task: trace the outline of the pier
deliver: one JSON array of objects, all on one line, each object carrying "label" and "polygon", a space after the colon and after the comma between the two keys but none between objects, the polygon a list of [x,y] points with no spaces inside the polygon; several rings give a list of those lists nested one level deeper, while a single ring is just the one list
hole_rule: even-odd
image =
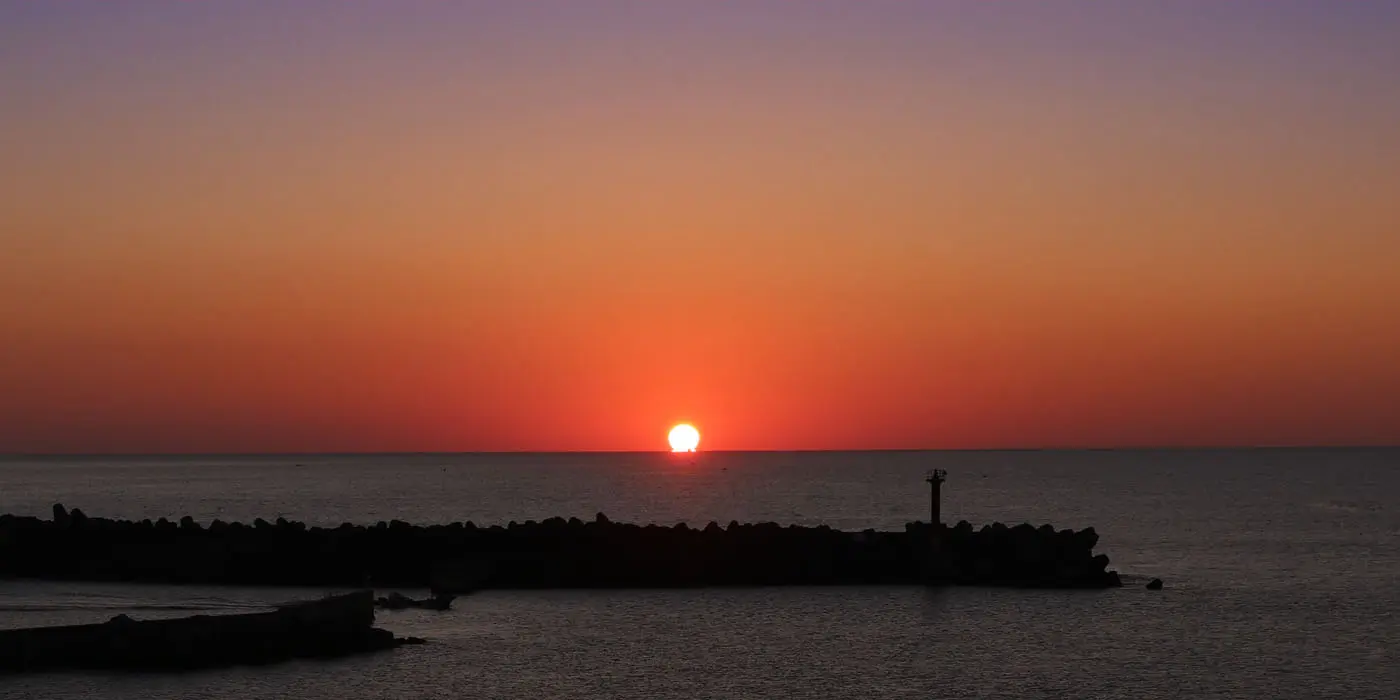
[{"label": "pier", "polygon": [[268,612],[222,615],[200,615],[176,619],[134,620],[123,615],[101,624],[61,626],[0,630],[0,673],[17,673],[63,669],[184,670],[233,665],[262,664],[298,658],[327,658],[385,650],[420,640],[396,638],[391,632],[373,627],[375,617],[372,592],[364,591],[278,607]]}]

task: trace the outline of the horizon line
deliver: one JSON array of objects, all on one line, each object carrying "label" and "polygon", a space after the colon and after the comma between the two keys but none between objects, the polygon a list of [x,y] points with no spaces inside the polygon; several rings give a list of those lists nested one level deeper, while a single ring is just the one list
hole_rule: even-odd
[{"label": "horizon line", "polygon": [[[705,453],[722,454],[763,454],[932,453],[1011,453],[1034,452],[1057,453],[1092,452],[1150,452],[1231,451],[1384,450],[1400,449],[1400,444],[1263,444],[1257,445],[1115,446],[1055,447],[909,448],[787,449],[744,449],[702,450],[684,453],[692,456]],[[51,458],[145,458],[168,457],[240,457],[319,456],[342,457],[385,456],[560,455],[597,455],[678,454],[670,450],[615,450],[593,449],[559,450],[520,450],[463,450],[429,451],[393,450],[383,451],[273,451],[197,452],[169,451],[137,452],[0,452],[0,459]]]}]

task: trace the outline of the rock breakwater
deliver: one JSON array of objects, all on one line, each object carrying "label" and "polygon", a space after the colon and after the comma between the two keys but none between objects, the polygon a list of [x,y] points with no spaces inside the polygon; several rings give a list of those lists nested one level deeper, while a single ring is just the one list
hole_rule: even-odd
[{"label": "rock breakwater", "polygon": [[886,584],[967,585],[1066,588],[1106,588],[1120,585],[1117,573],[1108,569],[1108,557],[1093,551],[1099,538],[1093,529],[1059,531],[1051,527],[908,524],[902,532],[843,532],[826,527],[783,526],[773,523],[662,527],[615,523],[601,514],[588,521],[560,518],[487,526],[465,523],[423,526],[397,521],[323,528],[285,520],[199,524],[190,518],[131,521],[94,518],[56,504],[52,520],[0,515],[0,575],[38,578],[255,585],[430,587],[449,594],[492,588],[600,588]]}]

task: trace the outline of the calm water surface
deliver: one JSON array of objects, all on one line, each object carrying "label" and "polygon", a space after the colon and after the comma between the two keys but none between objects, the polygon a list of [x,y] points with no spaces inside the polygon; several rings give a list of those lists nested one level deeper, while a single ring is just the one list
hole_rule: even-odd
[{"label": "calm water surface", "polygon": [[[927,515],[926,469],[948,468],[943,518],[1094,528],[1128,587],[1106,592],[1041,592],[911,587],[741,590],[489,592],[459,601],[454,612],[381,612],[381,625],[433,643],[358,659],[172,675],[57,674],[0,680],[0,698],[604,698],[1177,698],[1400,698],[1400,508],[1400,450],[1258,450],[1207,452],[1114,452],[701,454],[693,461],[662,455],[526,455],[0,460],[0,512],[46,515],[55,501],[106,517],[291,518],[326,524],[399,519],[422,523],[470,520],[484,524],[606,512],[612,519],[662,523],[740,520],[893,529]],[[251,610],[323,591],[242,589],[0,581],[0,627],[101,621],[121,612],[148,617]],[[1148,593],[1140,584],[1159,575],[1168,590]]]}]

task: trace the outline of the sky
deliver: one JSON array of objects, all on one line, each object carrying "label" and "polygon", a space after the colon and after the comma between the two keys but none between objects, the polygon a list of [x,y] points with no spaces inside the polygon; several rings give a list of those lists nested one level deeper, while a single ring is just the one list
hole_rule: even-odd
[{"label": "sky", "polygon": [[0,0],[0,452],[193,452],[662,450],[671,424],[689,420],[703,432],[702,449],[897,449],[1400,444],[1400,23],[1400,2],[829,1],[237,2]]}]

